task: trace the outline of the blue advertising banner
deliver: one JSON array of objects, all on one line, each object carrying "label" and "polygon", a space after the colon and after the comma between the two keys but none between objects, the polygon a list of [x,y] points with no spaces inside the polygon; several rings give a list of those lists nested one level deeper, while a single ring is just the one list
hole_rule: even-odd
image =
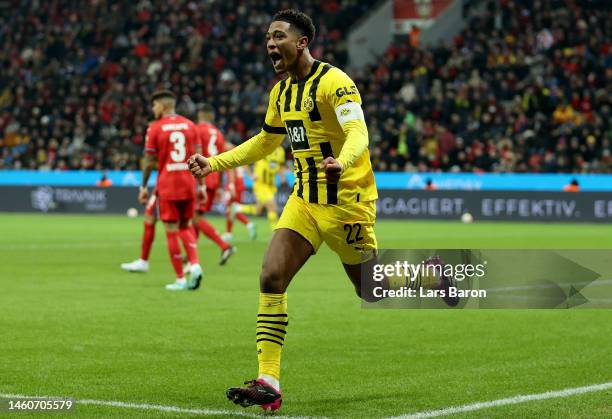
[{"label": "blue advertising banner", "polygon": [[[437,190],[488,190],[509,191],[513,190],[532,191],[562,191],[563,187],[575,179],[579,183],[581,191],[590,192],[612,192],[612,174],[509,174],[440,173],[408,173],[381,172],[375,173],[378,189],[406,189],[417,190],[424,189],[427,181],[431,179]],[[105,173],[114,186],[138,186],[141,179],[141,171],[44,171],[22,170],[1,170],[0,175],[0,185],[5,186],[95,186]],[[156,180],[156,174],[154,171],[149,183],[152,187]],[[293,175],[288,173],[287,180],[290,185],[294,182]],[[247,178],[246,182],[247,186],[251,186],[251,180]]]}]

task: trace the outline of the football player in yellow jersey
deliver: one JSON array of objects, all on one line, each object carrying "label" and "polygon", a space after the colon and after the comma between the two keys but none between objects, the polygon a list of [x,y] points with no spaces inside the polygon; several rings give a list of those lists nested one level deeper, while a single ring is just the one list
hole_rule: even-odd
[{"label": "football player in yellow jersey", "polygon": [[279,382],[281,350],[285,340],[288,322],[286,289],[294,276],[324,242],[337,253],[358,295],[367,298],[367,292],[361,290],[361,270],[370,268],[376,255],[377,241],[374,233],[376,188],[368,150],[368,134],[361,106],[361,98],[355,83],[345,73],[329,64],[315,60],[308,51],[316,29],[308,16],[296,10],[284,10],[274,16],[266,35],[267,51],[276,73],[287,73],[287,77],[276,84],[271,91],[266,116],[261,132],[232,150],[209,159],[197,154],[190,158],[190,167],[194,176],[200,178],[214,172],[252,163],[277,150],[286,134],[290,140],[294,158],[296,179],[293,191],[277,224],[264,259],[260,280],[259,310],[257,317],[257,348],[259,367],[259,377],[240,388],[231,388],[226,392],[229,399],[242,406],[259,405],[265,410],[279,409],[282,399]]},{"label": "football player in yellow jersey", "polygon": [[267,217],[272,228],[275,227],[278,217],[278,213],[275,196],[277,190],[276,185],[276,175],[280,172],[283,182],[284,176],[285,152],[282,147],[278,147],[273,152],[262,159],[255,162],[253,172],[253,189],[256,199],[256,204],[251,205],[234,203],[232,206],[232,214],[240,213],[250,215],[259,215],[265,207],[267,213]]}]

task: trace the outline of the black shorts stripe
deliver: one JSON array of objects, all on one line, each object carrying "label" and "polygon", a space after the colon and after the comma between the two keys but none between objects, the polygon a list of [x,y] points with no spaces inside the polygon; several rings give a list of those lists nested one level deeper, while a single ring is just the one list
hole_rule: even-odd
[{"label": "black shorts stripe", "polygon": [[[327,204],[338,204],[338,184],[332,184],[326,183],[327,195]],[[334,157],[332,148],[330,142],[320,143],[320,148],[324,159],[328,157]]]},{"label": "black shorts stripe", "polygon": [[257,314],[257,316],[270,317],[288,317],[288,314]]},{"label": "black shorts stripe", "polygon": [[332,67],[332,66],[326,63],[320,73],[316,76],[311,85],[309,93],[314,103],[314,108],[309,112],[309,116],[311,121],[317,121],[321,120],[320,114],[316,104],[316,94],[320,80]]},{"label": "black shorts stripe", "polygon": [[280,110],[281,96],[284,88],[287,82],[287,79],[285,79],[281,81],[279,88],[279,92],[278,96],[276,100],[277,111],[280,116]]},{"label": "black shorts stripe", "polygon": [[284,342],[284,338],[283,336],[279,336],[271,333],[265,332],[257,332],[256,335],[257,336],[265,335],[277,338],[281,340],[281,342]]},{"label": "black shorts stripe", "polygon": [[259,329],[263,329],[275,331],[285,334],[287,333],[286,330],[265,326],[258,325],[256,328]]},{"label": "black shorts stripe", "polygon": [[303,198],[303,176],[302,172],[303,168],[300,159],[296,157],[295,159],[297,166],[297,177],[298,183],[297,196],[301,198]]},{"label": "black shorts stripe", "polygon": [[289,84],[285,92],[284,111],[285,112],[290,112],[291,108],[292,92],[292,84]]},{"label": "black shorts stripe", "polygon": [[309,177],[308,176],[309,194],[308,199],[310,203],[318,203],[319,199],[318,198],[318,194],[317,171],[317,167],[315,161],[313,157],[305,158],[308,165],[308,169]]},{"label": "black shorts stripe", "polygon": [[278,345],[283,346],[283,343],[277,342],[277,341],[265,338],[261,338],[256,340],[256,343],[258,343],[262,341],[266,341],[278,344]]},{"label": "black shorts stripe", "polygon": [[287,322],[279,321],[258,320],[257,320],[257,324],[274,324],[287,326],[288,324],[288,320]]},{"label": "black shorts stripe", "polygon": [[263,128],[262,128],[265,132],[273,134],[286,134],[287,132],[285,127],[277,127],[271,126],[265,123],[264,122]]}]

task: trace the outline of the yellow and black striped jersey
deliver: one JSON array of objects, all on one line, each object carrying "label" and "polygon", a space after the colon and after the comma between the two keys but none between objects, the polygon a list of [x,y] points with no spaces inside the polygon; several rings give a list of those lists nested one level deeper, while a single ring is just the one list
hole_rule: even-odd
[{"label": "yellow and black striped jersey", "polygon": [[254,170],[255,182],[275,187],[275,179],[276,175],[284,164],[285,162],[285,152],[282,147],[278,147],[273,152],[262,159],[254,163]]},{"label": "yellow and black striped jersey", "polygon": [[344,204],[377,199],[377,192],[368,149],[354,161],[352,166],[345,169],[338,184],[327,184],[324,171],[318,166],[325,157],[338,157],[346,138],[336,113],[336,107],[351,102],[361,103],[361,97],[352,79],[339,69],[323,62],[315,61],[309,76],[300,80],[285,79],[278,82],[271,91],[263,131],[274,134],[282,134],[286,133],[291,143],[295,169],[295,181],[293,193],[307,202],[325,204]]}]

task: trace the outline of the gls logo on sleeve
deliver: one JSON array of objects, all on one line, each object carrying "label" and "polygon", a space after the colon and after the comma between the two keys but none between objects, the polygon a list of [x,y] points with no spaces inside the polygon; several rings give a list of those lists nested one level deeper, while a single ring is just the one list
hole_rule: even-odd
[{"label": "gls logo on sleeve", "polygon": [[358,94],[358,91],[355,85],[348,87],[341,87],[337,89],[335,93],[336,93],[337,97],[341,97],[347,95]]}]

